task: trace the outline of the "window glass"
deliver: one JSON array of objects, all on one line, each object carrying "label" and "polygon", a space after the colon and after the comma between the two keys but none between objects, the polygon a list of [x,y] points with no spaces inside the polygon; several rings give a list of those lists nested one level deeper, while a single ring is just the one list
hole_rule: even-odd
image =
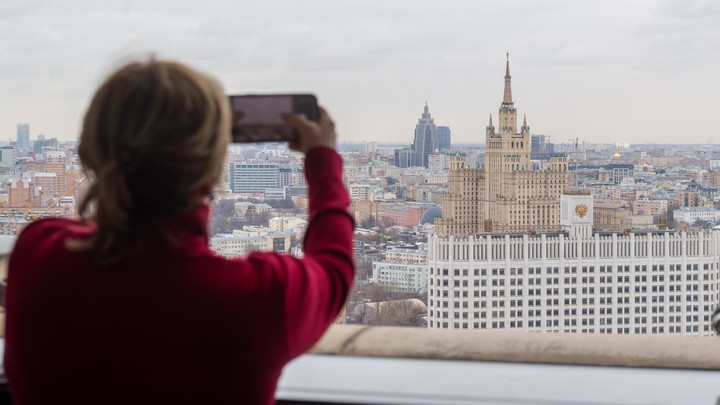
[{"label": "window glass", "polygon": [[[720,62],[717,52],[720,24],[715,7],[671,1],[622,3],[551,1],[538,5],[526,2],[339,1],[178,3],[165,0],[106,2],[70,0],[61,2],[4,2],[0,9],[0,94],[0,234],[14,235],[33,219],[51,216],[73,217],[89,185],[76,154],[79,125],[90,96],[106,73],[126,58],[156,52],[159,57],[179,59],[219,77],[228,93],[315,93],[337,122],[346,181],[357,226],[355,249],[357,277],[341,322],[457,329],[508,329],[568,333],[713,334],[707,322],[720,297],[718,270],[720,243],[713,230],[720,220],[720,159],[715,118]],[[236,258],[254,251],[274,251],[301,256],[309,202],[302,157],[282,143],[232,145],[211,206],[209,244],[218,254]],[[370,302],[412,303],[412,309],[396,304],[398,316],[373,317],[361,309]],[[442,308],[489,307],[514,311],[448,312]],[[673,313],[673,317],[607,316]]]}]

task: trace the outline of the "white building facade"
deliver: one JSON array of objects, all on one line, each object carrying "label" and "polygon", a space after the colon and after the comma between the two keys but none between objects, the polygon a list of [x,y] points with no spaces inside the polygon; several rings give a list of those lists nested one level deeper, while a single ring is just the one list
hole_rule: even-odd
[{"label": "white building facade", "polygon": [[255,251],[272,251],[285,253],[289,252],[291,241],[291,234],[277,232],[269,233],[247,232],[237,231],[232,234],[219,234],[209,239],[210,248],[220,255],[227,257],[239,257],[247,255]]},{"label": "white building facade", "polygon": [[697,207],[684,207],[673,211],[673,218],[678,223],[683,222],[691,225],[698,221],[698,220],[716,222],[720,221],[720,210],[711,208]]},{"label": "white building facade", "polygon": [[561,222],[564,232],[552,234],[482,234],[463,237],[430,235],[428,246],[429,284],[428,324],[429,328],[466,329],[502,329],[569,333],[714,335],[709,318],[718,304],[720,280],[720,230],[693,233],[662,231],[623,234],[613,233],[592,233],[592,196],[563,195],[561,201]]},{"label": "white building facade", "polygon": [[428,287],[428,264],[405,263],[389,262],[373,262],[373,282],[385,285],[392,291],[418,293],[422,294],[426,292]]}]

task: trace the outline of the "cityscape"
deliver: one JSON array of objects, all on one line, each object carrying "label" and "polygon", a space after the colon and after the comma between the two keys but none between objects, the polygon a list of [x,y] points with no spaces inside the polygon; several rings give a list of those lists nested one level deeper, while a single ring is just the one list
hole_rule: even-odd
[{"label": "cityscape", "polygon": [[[399,117],[407,122],[407,143],[341,142],[337,147],[344,160],[344,179],[352,200],[351,212],[356,222],[355,258],[358,270],[354,289],[337,322],[449,329],[501,329],[556,333],[715,335],[709,319],[720,299],[720,148],[712,144],[675,145],[586,142],[578,137],[558,140],[530,129],[534,117],[520,116],[513,97],[510,55],[504,62],[503,88],[498,113],[486,112],[475,144],[452,143],[452,124],[432,115],[432,100],[418,104],[418,117]],[[231,144],[223,176],[214,193],[208,243],[220,255],[239,258],[253,251],[274,251],[302,256],[302,239],[307,223],[307,189],[301,155],[280,144]],[[50,216],[73,217],[88,185],[77,155],[77,141],[63,141],[40,134],[31,137],[31,123],[18,123],[15,141],[0,143],[0,234],[16,235],[31,221]]]}]

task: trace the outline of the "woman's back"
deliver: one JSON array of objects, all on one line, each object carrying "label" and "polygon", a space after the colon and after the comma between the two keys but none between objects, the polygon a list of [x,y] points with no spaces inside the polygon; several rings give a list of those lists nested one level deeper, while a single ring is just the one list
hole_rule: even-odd
[{"label": "woman's back", "polygon": [[342,160],[332,148],[318,147],[307,152],[306,165],[310,203],[309,222],[303,259],[272,253],[255,253],[245,259],[230,260],[215,255],[208,247],[207,225],[208,207],[202,203],[192,210],[153,217],[155,232],[142,233],[142,246],[107,265],[99,263],[93,251],[73,247],[93,238],[97,231],[93,223],[50,218],[32,224],[23,231],[10,258],[8,274],[5,366],[13,394],[18,404],[49,403],[272,403],[276,382],[285,363],[306,350],[322,335],[343,304],[353,278],[352,251],[352,221],[346,210],[350,201],[342,182]]}]

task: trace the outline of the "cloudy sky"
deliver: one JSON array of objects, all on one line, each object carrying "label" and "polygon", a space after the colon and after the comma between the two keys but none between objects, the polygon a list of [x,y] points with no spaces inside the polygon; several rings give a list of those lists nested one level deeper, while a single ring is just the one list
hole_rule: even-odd
[{"label": "cloudy sky", "polygon": [[125,59],[154,52],[163,57],[180,59],[219,77],[229,93],[314,92],[335,118],[342,139],[411,142],[414,126],[426,100],[437,124],[451,126],[454,142],[484,142],[484,131],[490,112],[495,116],[502,98],[505,52],[510,52],[514,100],[520,114],[526,113],[533,133],[549,134],[557,144],[576,137],[587,142],[672,143],[720,143],[720,2],[713,0],[617,0],[589,1],[363,0],[256,0],[131,0],[110,2],[90,0],[1,0],[0,13],[0,140],[14,139],[17,122],[29,122],[33,139],[37,134],[74,140],[91,93],[105,75]]}]

